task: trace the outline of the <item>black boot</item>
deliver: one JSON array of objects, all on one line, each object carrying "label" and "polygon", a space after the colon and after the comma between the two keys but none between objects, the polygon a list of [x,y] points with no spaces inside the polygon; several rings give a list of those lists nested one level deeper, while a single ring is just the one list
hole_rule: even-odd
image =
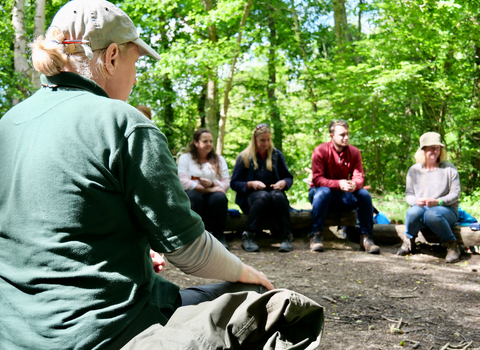
[{"label": "black boot", "polygon": [[255,234],[253,232],[245,231],[242,234],[242,248],[247,252],[257,252],[260,250],[258,245],[254,242],[253,238]]},{"label": "black boot", "polygon": [[292,245],[293,237],[292,233],[287,233],[283,235],[283,239],[281,243],[279,248],[279,252],[289,252],[293,250]]},{"label": "black boot", "polygon": [[221,244],[228,250],[229,250],[229,247],[224,233],[219,233],[214,235]]}]

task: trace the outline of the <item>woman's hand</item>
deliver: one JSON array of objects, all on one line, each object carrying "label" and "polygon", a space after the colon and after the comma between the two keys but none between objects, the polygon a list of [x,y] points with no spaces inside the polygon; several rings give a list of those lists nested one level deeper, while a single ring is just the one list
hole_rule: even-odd
[{"label": "woman's hand", "polygon": [[263,182],[259,181],[249,181],[247,184],[247,188],[250,189],[254,189],[252,190],[257,191],[265,189],[266,185]]},{"label": "woman's hand", "polygon": [[243,263],[242,262],[243,267],[241,276],[238,282],[252,284],[258,284],[262,285],[268,289],[269,290],[273,290],[275,286],[273,286],[265,275],[254,268],[250,266]]},{"label": "woman's hand", "polygon": [[152,259],[154,271],[157,273],[161,272],[166,264],[164,259],[163,254],[160,254],[152,250],[150,250],[150,255]]},{"label": "woman's hand", "polygon": [[426,205],[426,199],[424,198],[417,198],[415,204],[420,207],[422,207]]},{"label": "woman's hand", "polygon": [[437,199],[433,199],[427,198],[429,199],[425,199],[425,204],[427,207],[431,207],[438,206],[439,204],[439,200]]},{"label": "woman's hand", "polygon": [[284,189],[286,185],[286,181],[285,180],[281,180],[276,183],[271,185],[272,188],[276,190],[282,190]]},{"label": "woman's hand", "polygon": [[211,180],[205,178],[201,178],[198,180],[201,185],[205,188],[212,187],[214,186],[214,182]]},{"label": "woman's hand", "polygon": [[216,185],[214,187],[210,187],[205,189],[205,192],[210,193],[217,192],[221,192],[225,194],[226,194],[226,192],[224,188],[220,186]]}]

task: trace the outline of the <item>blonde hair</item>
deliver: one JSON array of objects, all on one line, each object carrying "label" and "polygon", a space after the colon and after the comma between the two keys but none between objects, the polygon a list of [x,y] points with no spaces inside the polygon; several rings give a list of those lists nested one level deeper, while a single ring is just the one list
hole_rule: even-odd
[{"label": "blonde hair", "polygon": [[[266,124],[259,124],[255,129],[252,135],[250,143],[247,147],[241,154],[244,165],[246,168],[250,168],[250,157],[253,161],[255,171],[258,167],[257,157],[256,155],[257,151],[256,146],[256,138],[263,134],[267,133],[271,133],[270,127]],[[273,149],[274,149],[273,141],[271,141],[268,150],[268,154],[266,164],[268,170],[272,172],[273,171],[272,160]]]},{"label": "blonde hair", "polygon": [[144,114],[147,118],[151,120],[151,108],[147,107],[149,106],[141,105],[139,105],[135,108]]},{"label": "blonde hair", "polygon": [[[417,163],[420,163],[424,165],[425,166],[426,165],[426,161],[425,152],[424,148],[420,148],[422,149],[418,149],[414,156]],[[437,159],[437,163],[440,164],[446,160],[447,158],[447,154],[444,148],[445,147],[441,147],[440,154],[438,158]]]},{"label": "blonde hair", "polygon": [[[93,59],[91,60],[82,53],[68,54],[62,42],[66,39],[65,34],[59,29],[55,27],[51,27],[47,32],[45,37],[41,36],[37,38],[34,42],[29,44],[32,51],[32,62],[34,67],[38,72],[47,76],[53,76],[59,74],[67,65],[71,67],[73,71],[90,79],[93,79],[99,75],[106,76],[104,60],[107,48],[93,51]],[[120,54],[124,55],[133,43],[129,42],[118,46]]]}]

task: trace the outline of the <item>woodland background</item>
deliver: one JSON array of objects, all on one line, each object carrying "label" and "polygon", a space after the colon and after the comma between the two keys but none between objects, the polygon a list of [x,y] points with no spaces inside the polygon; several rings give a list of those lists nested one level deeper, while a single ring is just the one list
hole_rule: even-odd
[{"label": "woodland background", "polygon": [[[402,217],[407,205],[403,202],[406,173],[412,164],[420,135],[427,131],[439,131],[445,142],[450,161],[459,169],[462,185],[461,206],[479,218],[480,182],[480,2],[476,0],[220,0],[126,0],[113,2],[131,16],[143,39],[154,47],[163,57],[158,62],[149,57],[142,58],[138,65],[138,81],[128,102],[134,106],[144,104],[152,108],[154,121],[167,137],[172,155],[177,156],[190,141],[195,129],[203,125],[213,132],[218,152],[225,156],[231,172],[236,156],[247,146],[255,125],[266,122],[272,126],[274,145],[283,151],[296,181],[287,195],[294,206],[307,207],[307,186],[302,180],[308,177],[313,147],[329,139],[327,125],[334,118],[348,119],[351,129],[351,143],[362,151],[367,185],[371,186],[377,204],[384,210],[394,203],[390,215]],[[31,69],[27,44],[45,32],[55,13],[67,0],[0,0],[0,117],[14,105],[34,93],[39,86],[39,78]]]}]

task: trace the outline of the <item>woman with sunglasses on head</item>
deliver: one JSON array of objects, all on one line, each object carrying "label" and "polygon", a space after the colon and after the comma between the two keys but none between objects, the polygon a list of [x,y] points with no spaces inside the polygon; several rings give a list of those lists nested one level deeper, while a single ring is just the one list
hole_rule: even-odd
[{"label": "woman with sunglasses on head", "polygon": [[260,220],[267,215],[270,210],[274,211],[281,230],[282,240],[279,250],[281,252],[288,252],[292,250],[292,237],[290,221],[289,203],[285,193],[293,184],[293,177],[288,168],[283,153],[273,146],[270,127],[266,124],[258,124],[253,132],[249,146],[238,156],[232,175],[231,184],[232,189],[236,191],[236,202],[245,214],[248,214],[246,229],[242,235],[242,248],[248,252],[256,252],[260,249],[253,239]]},{"label": "woman with sunglasses on head", "polygon": [[428,227],[440,237],[442,244],[447,248],[446,263],[453,263],[459,260],[460,254],[458,243],[450,227],[458,220],[458,202],[461,190],[458,172],[454,165],[446,161],[447,155],[438,132],[427,132],[420,137],[420,146],[415,155],[416,164],[409,169],[406,182],[406,200],[410,206],[406,215],[406,229],[403,243],[397,254],[402,255],[413,254],[415,250],[415,239],[420,229]]},{"label": "woman with sunglasses on head", "polygon": [[178,174],[183,187],[187,194],[190,200],[192,210],[201,216],[208,230],[228,249],[228,245],[225,238],[224,231],[228,206],[228,201],[225,195],[230,186],[228,167],[225,160],[222,156],[217,155],[213,147],[213,138],[211,132],[205,128],[200,128],[194,133],[192,142],[189,147],[188,151],[180,156],[178,164]]}]

